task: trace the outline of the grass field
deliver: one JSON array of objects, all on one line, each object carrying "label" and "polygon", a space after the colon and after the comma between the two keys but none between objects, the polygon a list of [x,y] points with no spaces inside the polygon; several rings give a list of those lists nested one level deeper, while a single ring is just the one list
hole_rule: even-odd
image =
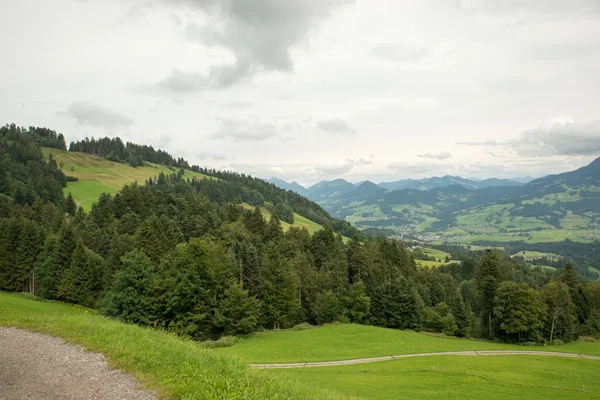
[{"label": "grass field", "polygon": [[[69,182],[64,190],[65,194],[70,192],[75,200],[82,207],[87,210],[91,209],[91,205],[95,202],[102,193],[115,194],[126,184],[136,182],[143,184],[145,180],[157,176],[162,172],[167,175],[176,173],[178,169],[170,169],[166,166],[149,163],[142,167],[133,168],[127,164],[117,163],[85,153],[71,152],[48,148],[42,148],[44,155],[47,159],[51,154],[66,175],[79,178],[78,182]],[[206,178],[206,176],[186,169],[184,177],[189,178]]]},{"label": "grass field", "polygon": [[368,326],[346,324],[320,327],[299,331],[269,331],[255,334],[248,339],[241,341],[232,347],[218,350],[224,353],[239,356],[252,363],[276,363],[322,361],[330,361],[418,353],[477,350],[538,350],[600,355],[600,343],[576,342],[562,346],[544,347],[526,347],[500,343],[439,337],[412,332]]},{"label": "grass field", "polygon": [[424,248],[423,251],[426,255],[431,256],[438,260],[444,260],[445,258],[450,256],[450,254],[446,252],[443,251],[430,248]]},{"label": "grass field", "polygon": [[545,253],[534,251],[523,251],[512,255],[511,257],[515,257],[519,256],[524,258],[527,261],[529,261],[545,257],[545,258],[554,259],[558,259],[559,257],[558,255],[551,253]]},{"label": "grass field", "polygon": [[[287,232],[291,226],[295,227],[306,228],[311,235],[318,231],[324,229],[321,225],[302,216],[294,212],[294,223],[290,224],[284,221],[280,221],[281,224],[284,231]],[[270,211],[263,207],[260,207],[261,211],[265,219],[269,221],[272,215]],[[250,205],[246,203],[242,203],[242,206],[246,209],[254,209],[255,207]],[[344,243],[350,241],[350,238],[343,236]]]},{"label": "grass field", "polygon": [[460,263],[460,261],[458,260],[451,260],[447,263],[443,261],[442,262],[436,261],[419,260],[415,260],[416,264],[419,266],[426,268],[436,268],[440,266],[452,263]]},{"label": "grass field", "polygon": [[387,362],[336,367],[295,369],[291,370],[273,370],[274,374],[310,384],[314,387],[335,391],[346,396],[356,396],[363,399],[524,399],[592,399],[600,397],[600,360],[571,359],[533,356],[506,356],[472,357],[440,356],[417,359],[396,360]]},{"label": "grass field", "polygon": [[17,295],[0,292],[0,326],[14,326],[63,338],[67,342],[80,344],[89,350],[106,354],[110,366],[132,373],[144,387],[154,390],[164,399],[293,399],[338,398],[307,386],[295,384],[263,371],[251,371],[239,358],[202,348],[196,343],[158,330],[125,324],[109,319],[90,310],[56,303],[36,301]]}]

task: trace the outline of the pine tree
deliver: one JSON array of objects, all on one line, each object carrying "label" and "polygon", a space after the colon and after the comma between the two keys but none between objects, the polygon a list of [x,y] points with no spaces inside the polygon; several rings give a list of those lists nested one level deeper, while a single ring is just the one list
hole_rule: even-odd
[{"label": "pine tree", "polygon": [[254,297],[249,295],[239,284],[235,283],[228,288],[224,293],[224,297],[217,308],[215,318],[215,325],[221,329],[224,335],[244,335],[249,334],[255,331],[259,322],[260,302]]},{"label": "pine tree", "polygon": [[77,206],[72,196],[71,192],[69,192],[65,201],[66,207],[66,211],[70,216],[74,217],[77,210]]},{"label": "pine tree", "polygon": [[489,250],[486,250],[484,257],[476,272],[476,284],[478,289],[481,293],[481,306],[483,314],[483,318],[488,326],[488,333],[490,340],[492,337],[492,318],[496,292],[500,284],[500,280],[499,257],[497,252]]},{"label": "pine tree", "polygon": [[104,261],[100,256],[85,247],[80,240],[76,245],[72,258],[71,263],[62,275],[58,289],[58,297],[68,302],[79,304],[89,307],[93,307],[98,299],[98,296],[102,288],[102,269]]},{"label": "pine tree", "polygon": [[157,268],[150,258],[138,249],[125,254],[121,259],[122,267],[115,275],[111,286],[106,295],[104,303],[104,309],[105,313],[111,316],[119,318],[126,322],[151,324],[153,322],[152,313],[152,306],[151,289],[153,281],[156,277]]}]

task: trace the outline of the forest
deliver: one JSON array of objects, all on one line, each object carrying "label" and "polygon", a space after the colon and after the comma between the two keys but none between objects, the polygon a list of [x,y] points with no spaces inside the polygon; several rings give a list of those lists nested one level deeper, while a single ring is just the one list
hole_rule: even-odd
[{"label": "forest", "polygon": [[[88,214],[76,205],[70,195],[62,194],[68,178],[52,158],[45,160],[40,147],[65,141],[53,131],[7,125],[0,129],[0,290],[30,293],[43,298],[96,308],[108,316],[128,322],[165,329],[196,340],[212,340],[231,335],[246,335],[259,330],[291,328],[302,323],[318,324],[344,322],[441,333],[452,336],[487,338],[520,343],[565,343],[581,336],[600,336],[600,281],[584,280],[570,264],[556,272],[528,266],[492,250],[467,253],[456,263],[435,269],[417,268],[411,252],[399,241],[362,234],[347,223],[335,220],[317,205],[292,192],[282,190],[259,179],[232,172],[197,169],[213,179],[185,180],[181,171],[126,186],[114,196],[103,194]],[[152,147],[123,145],[136,151],[88,150],[80,142],[71,144],[70,151],[98,151],[98,155],[124,159],[135,153],[141,162],[164,162],[141,153]],[[311,236],[307,230],[293,227],[284,233],[279,220],[289,218],[291,210],[325,226]],[[258,207],[268,203],[279,210],[267,221]],[[111,139],[107,148],[121,148],[123,142]],[[243,209],[241,201],[257,207],[251,210]],[[154,152],[168,162],[168,158],[160,150]],[[185,169],[180,160],[174,166]],[[341,235],[352,238],[346,244]]]}]

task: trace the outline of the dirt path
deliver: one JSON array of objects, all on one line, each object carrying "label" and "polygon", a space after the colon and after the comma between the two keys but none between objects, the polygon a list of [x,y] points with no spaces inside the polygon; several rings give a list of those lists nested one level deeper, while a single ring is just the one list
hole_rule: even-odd
[{"label": "dirt path", "polygon": [[497,351],[472,351],[450,352],[428,353],[412,354],[371,358],[356,359],[339,361],[321,362],[289,363],[283,364],[251,364],[250,367],[260,369],[284,369],[295,368],[318,367],[337,366],[370,363],[388,361],[400,359],[417,357],[438,356],[468,356],[521,355],[546,356],[586,359],[600,360],[600,356],[594,356],[571,353],[548,352],[540,351],[526,351],[501,350]]},{"label": "dirt path", "polygon": [[63,343],[60,339],[19,329],[0,327],[0,400],[64,400],[156,400],[153,394],[136,389],[138,385],[132,377],[118,370],[108,370],[104,355],[88,352],[81,347]]}]

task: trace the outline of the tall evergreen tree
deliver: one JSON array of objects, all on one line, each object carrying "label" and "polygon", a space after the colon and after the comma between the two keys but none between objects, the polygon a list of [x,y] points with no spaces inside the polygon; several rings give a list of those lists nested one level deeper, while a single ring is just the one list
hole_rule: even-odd
[{"label": "tall evergreen tree", "polygon": [[487,250],[481,262],[476,271],[476,284],[478,289],[481,293],[481,303],[482,315],[488,328],[488,333],[490,340],[492,337],[492,318],[494,305],[495,301],[496,293],[500,284],[499,254],[496,251]]}]

